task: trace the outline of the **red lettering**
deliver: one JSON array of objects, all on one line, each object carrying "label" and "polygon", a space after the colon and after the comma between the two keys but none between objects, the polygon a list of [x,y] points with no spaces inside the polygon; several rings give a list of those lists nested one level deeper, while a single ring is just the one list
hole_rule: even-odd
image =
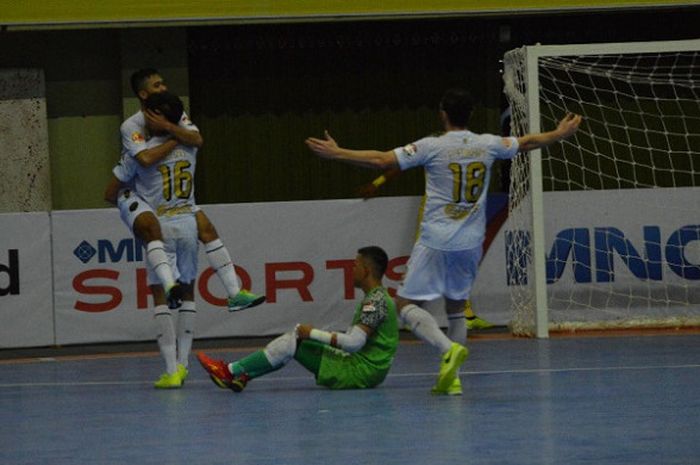
[{"label": "red lettering", "polygon": [[137,305],[137,309],[147,309],[149,305],[148,297],[154,295],[148,285],[147,278],[148,274],[146,268],[136,268],[136,287]]},{"label": "red lettering", "polygon": [[[314,279],[314,270],[307,262],[286,262],[284,263],[270,263],[266,264],[265,269],[266,295],[268,304],[277,302],[277,289],[296,289],[304,302],[314,301],[308,287]],[[302,276],[296,279],[277,279],[277,272],[301,272]]]},{"label": "red lettering", "polygon": [[[216,272],[210,267],[201,273],[198,284],[198,290],[201,297],[208,303],[215,306],[223,307],[227,306],[227,298],[220,298],[216,296],[209,291],[209,280]],[[241,289],[251,289],[252,282],[249,274],[245,269],[235,265],[235,270],[240,282]]]},{"label": "red lettering", "polygon": [[92,295],[106,295],[111,298],[105,302],[99,303],[92,303],[84,302],[79,300],[75,302],[74,308],[79,311],[90,312],[95,313],[109,311],[114,309],[122,302],[122,293],[118,288],[110,286],[90,286],[85,282],[91,279],[109,279],[117,281],[119,277],[119,272],[113,270],[103,269],[96,269],[82,272],[76,275],[72,282],[73,287],[75,291],[81,294]]},{"label": "red lettering", "polygon": [[353,277],[354,260],[344,259],[346,260],[330,260],[326,261],[326,269],[342,269],[344,273],[344,298],[347,300],[351,300],[355,299],[355,291]]},{"label": "red lettering", "polygon": [[[404,279],[404,275],[406,271],[405,266],[410,256],[402,256],[389,260],[387,267],[386,276],[387,279],[400,282]],[[396,288],[389,287],[388,291],[391,297],[395,297],[397,292]],[[395,270],[399,267],[400,271]]]}]

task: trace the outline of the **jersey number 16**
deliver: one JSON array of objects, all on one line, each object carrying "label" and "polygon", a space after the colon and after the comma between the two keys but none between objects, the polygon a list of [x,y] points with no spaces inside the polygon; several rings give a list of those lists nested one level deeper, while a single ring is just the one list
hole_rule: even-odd
[{"label": "jersey number 16", "polygon": [[169,165],[159,165],[158,168],[162,176],[163,186],[163,198],[167,201],[171,200],[174,191],[176,197],[182,199],[188,199],[192,191],[193,183],[193,175],[187,170],[192,164],[187,161],[177,161],[173,167],[172,174]]}]

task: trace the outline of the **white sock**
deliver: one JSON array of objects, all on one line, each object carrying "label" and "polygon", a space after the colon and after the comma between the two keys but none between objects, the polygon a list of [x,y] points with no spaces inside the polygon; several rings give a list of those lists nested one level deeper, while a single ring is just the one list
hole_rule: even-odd
[{"label": "white sock", "polygon": [[467,328],[465,322],[466,318],[463,312],[453,314],[447,313],[448,325],[447,336],[450,340],[458,343],[462,345],[466,345],[467,337]]},{"label": "white sock", "polygon": [[437,349],[443,354],[450,349],[452,343],[442,331],[435,320],[430,313],[414,304],[410,304],[402,308],[400,313],[400,317],[402,324],[409,326],[414,334]]},{"label": "white sock", "polygon": [[155,318],[158,328],[158,332],[157,339],[161,354],[165,362],[167,374],[173,374],[177,371],[176,350],[176,343],[175,330],[170,311],[166,305],[160,305],[155,308]]},{"label": "white sock", "polygon": [[204,244],[207,258],[210,265],[215,271],[225,288],[229,296],[232,297],[239,293],[240,289],[235,269],[228,251],[220,239],[217,239],[206,244]]},{"label": "white sock", "polygon": [[155,240],[148,243],[146,249],[146,258],[149,264],[156,274],[166,292],[172,288],[174,284],[174,279],[171,267],[167,255],[165,251],[163,242],[159,240]]},{"label": "white sock", "polygon": [[177,363],[188,367],[188,361],[191,350],[194,334],[196,314],[195,305],[195,301],[183,301],[178,313],[177,336]]}]

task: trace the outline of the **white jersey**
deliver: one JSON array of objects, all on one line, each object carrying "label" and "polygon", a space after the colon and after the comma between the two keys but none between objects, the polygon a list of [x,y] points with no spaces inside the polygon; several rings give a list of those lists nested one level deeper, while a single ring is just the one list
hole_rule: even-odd
[{"label": "white jersey", "polygon": [[[114,175],[123,183],[130,184],[133,188],[153,209],[158,217],[170,217],[181,214],[190,214],[196,212],[194,177],[195,177],[197,148],[178,144],[165,158],[156,164],[147,168],[140,165],[134,157],[124,154],[113,170]],[[163,137],[151,137],[139,151],[160,145],[168,139]]]},{"label": "white jersey", "polygon": [[448,251],[474,249],[483,243],[486,227],[485,204],[491,173],[491,167],[496,159],[508,159],[517,155],[518,147],[517,138],[506,138],[511,143],[507,147],[502,137],[489,134],[476,134],[466,130],[448,132],[438,137],[426,137],[406,146],[394,149],[401,170],[423,165],[426,174],[425,203],[418,241],[429,248]]},{"label": "white jersey", "polygon": [[[138,111],[123,122],[120,128],[122,147],[122,155],[127,155],[133,157],[146,148],[145,144],[150,137],[147,130],[145,120],[145,116],[142,111]],[[189,130],[199,131],[197,127],[192,123],[184,111],[178,125]]]}]

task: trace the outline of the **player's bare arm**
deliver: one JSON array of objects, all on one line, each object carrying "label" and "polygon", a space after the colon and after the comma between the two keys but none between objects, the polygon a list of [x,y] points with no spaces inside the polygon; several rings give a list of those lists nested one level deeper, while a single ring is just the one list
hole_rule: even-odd
[{"label": "player's bare arm", "polygon": [[384,152],[375,150],[352,150],[339,147],[336,142],[326,130],[325,133],[325,139],[320,139],[311,137],[307,138],[305,142],[308,148],[318,156],[322,158],[332,159],[368,168],[372,168],[385,170],[398,167],[398,161],[393,151],[388,151]]},{"label": "player's bare arm", "polygon": [[192,130],[186,128],[170,122],[164,116],[147,109],[143,111],[145,117],[147,126],[159,131],[164,131],[169,133],[183,145],[191,146],[200,148],[203,144],[203,137],[198,131]]},{"label": "player's bare arm", "polygon": [[568,113],[559,123],[556,129],[552,131],[536,134],[531,134],[518,138],[519,148],[522,151],[528,151],[543,147],[567,138],[574,134],[577,130],[582,121],[581,115]]},{"label": "player's bare arm", "polygon": [[149,167],[157,163],[167,156],[179,143],[176,139],[169,139],[164,143],[142,151],[136,154],[136,159],[139,164],[144,167]]},{"label": "player's bare arm", "polygon": [[105,190],[104,200],[113,205],[117,205],[118,192],[122,186],[122,184],[120,180],[115,177],[117,176],[112,175],[110,180]]}]

